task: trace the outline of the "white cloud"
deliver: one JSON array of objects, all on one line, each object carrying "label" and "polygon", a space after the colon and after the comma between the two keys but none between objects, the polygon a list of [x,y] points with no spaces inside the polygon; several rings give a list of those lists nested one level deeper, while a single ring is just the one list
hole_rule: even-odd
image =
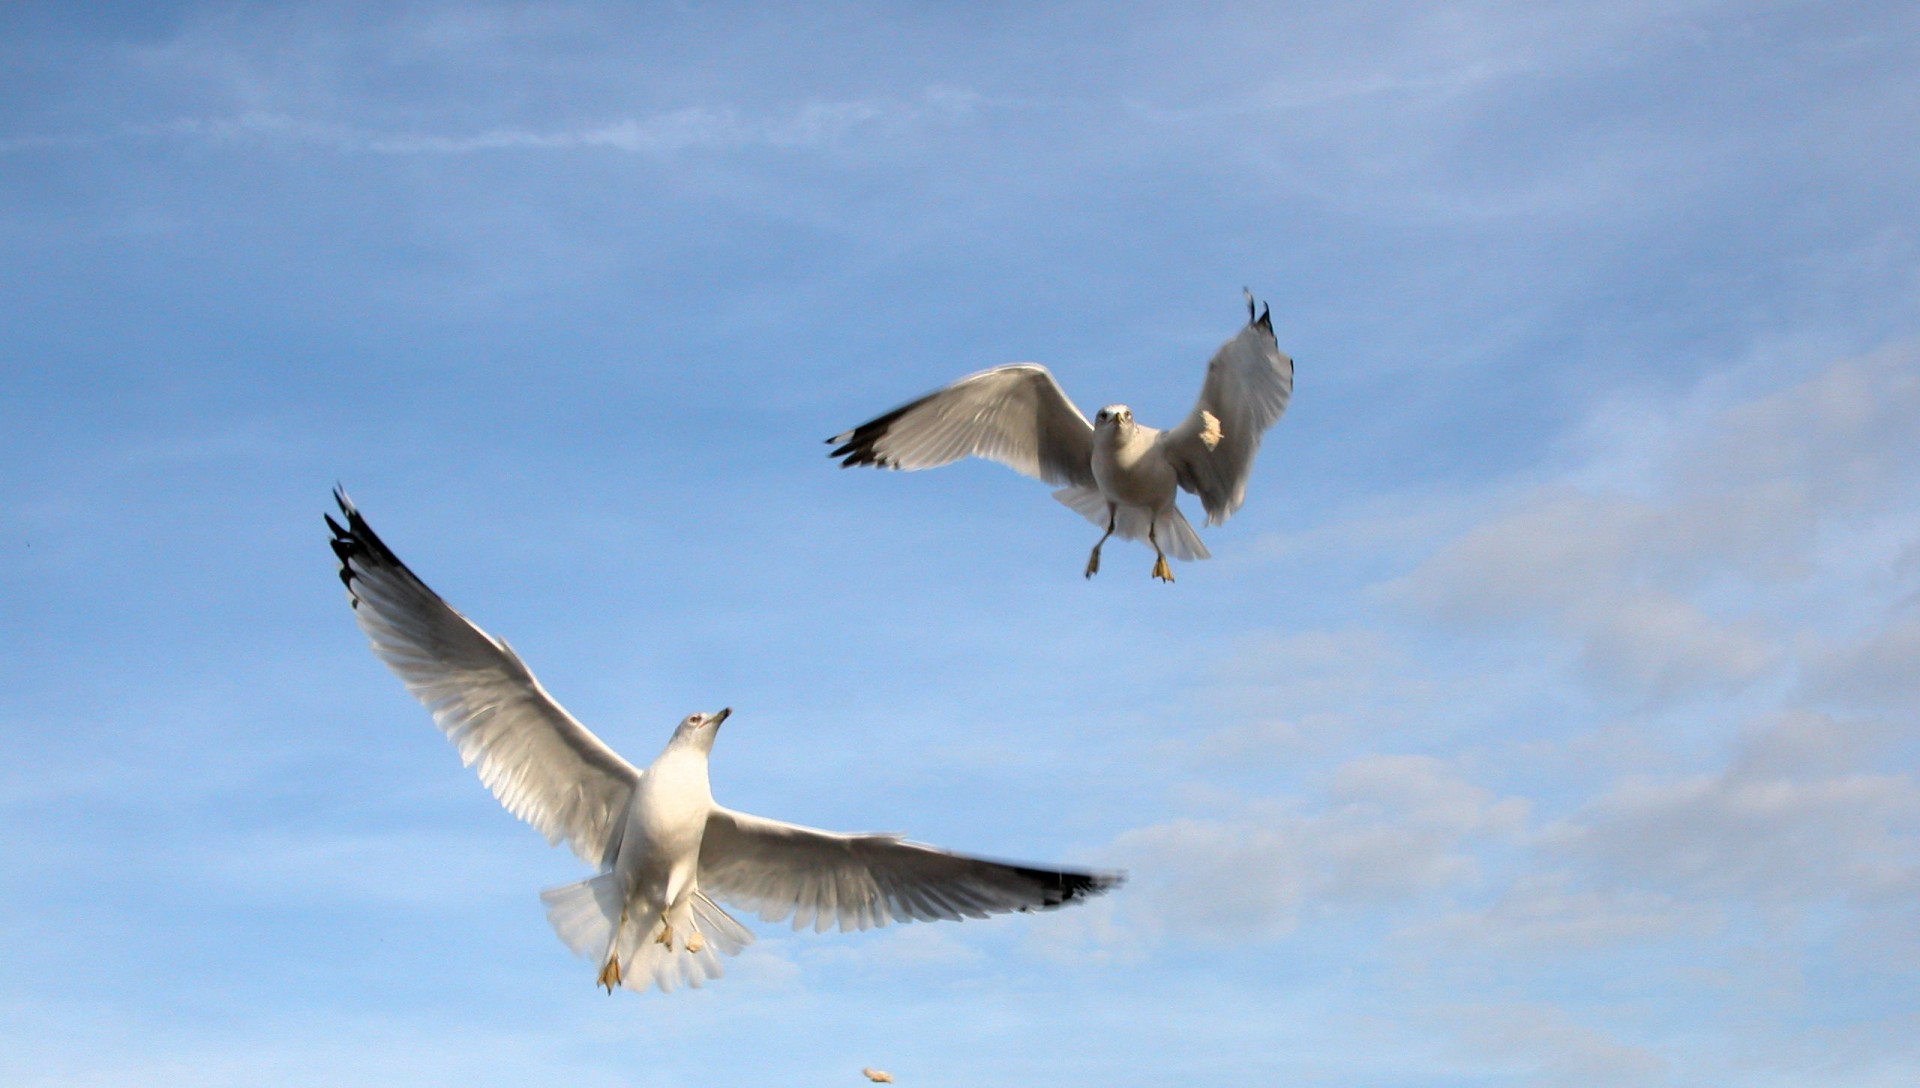
[{"label": "white cloud", "polygon": [[1089,924],[1132,928],[1141,939],[1232,941],[1284,939],[1315,914],[1338,907],[1393,905],[1429,893],[1443,893],[1477,875],[1474,842],[1516,834],[1526,818],[1527,805],[1467,783],[1443,762],[1419,755],[1358,758],[1338,768],[1313,804],[1287,797],[1245,801],[1223,816],[1184,818],[1125,832],[1108,852],[1136,875],[1115,918],[1098,918]]},{"label": "white cloud", "polygon": [[1206,693],[1228,723],[1195,746],[1200,758],[1213,761],[1270,761],[1304,752],[1346,747],[1360,732],[1378,738],[1415,724],[1435,704],[1444,701],[1450,692],[1380,631],[1362,627],[1252,636],[1232,648],[1221,660]]},{"label": "white cloud", "polygon": [[1864,707],[1909,714],[1920,708],[1920,595],[1897,604],[1880,624],[1856,637],[1812,648],[1804,675],[1808,693],[1812,698],[1845,706]]},{"label": "white cloud", "polygon": [[[1627,476],[1590,465],[1571,475],[1587,483],[1551,482],[1509,501],[1508,508],[1447,544],[1410,574],[1385,586],[1387,599],[1409,604],[1442,623],[1476,629],[1534,630],[1572,643],[1589,677],[1603,690],[1633,701],[1661,702],[1677,696],[1744,690],[1792,660],[1786,631],[1809,605],[1794,595],[1825,577],[1854,576],[1836,539],[1853,539],[1863,530],[1880,551],[1910,544],[1920,520],[1908,496],[1920,487],[1920,345],[1908,344],[1837,363],[1780,392],[1703,411],[1685,405],[1662,422],[1632,417]],[[1863,648],[1860,664],[1899,654],[1905,628],[1890,627],[1890,648]],[[1724,398],[1738,391],[1721,384],[1701,396]],[[1650,463],[1641,458],[1649,442],[1660,450]]]},{"label": "white cloud", "polygon": [[225,116],[185,117],[159,123],[130,124],[95,131],[0,137],[0,154],[137,141],[228,145],[275,143],[315,145],[343,152],[391,155],[464,155],[494,152],[610,151],[661,158],[694,151],[728,152],[754,148],[805,150],[863,138],[892,138],[916,128],[961,122],[990,102],[965,88],[933,87],[912,99],[813,100],[758,113],[729,107],[693,106],[558,128],[496,127],[464,132],[393,131],[275,111],[251,110]]},{"label": "white cloud", "polygon": [[500,128],[464,135],[391,134],[356,133],[342,143],[353,148],[388,154],[458,154],[512,150],[553,151],[602,149],[654,156],[697,150],[726,151],[754,147],[801,149],[828,145],[869,133],[878,134],[924,125],[962,120],[985,101],[979,96],[963,90],[934,87],[916,101],[880,100],[811,101],[783,111],[758,116],[730,108],[689,107],[648,116],[560,130]]},{"label": "white cloud", "polygon": [[1578,643],[1581,659],[1595,679],[1635,698],[1662,697],[1699,689],[1734,690],[1760,677],[1778,656],[1761,626],[1750,619],[1713,614],[1673,590],[1677,565],[1690,565],[1694,545],[1685,539],[1684,515],[1628,496],[1577,494],[1553,488],[1534,493],[1516,511],[1497,517],[1447,546],[1405,580],[1389,586],[1388,595],[1412,603],[1445,622],[1477,627],[1499,624],[1533,624]]},{"label": "white cloud", "polygon": [[1705,897],[1765,905],[1875,899],[1920,891],[1920,790],[1909,776],[1858,772],[1805,777],[1765,773],[1737,764],[1723,771],[1677,777],[1628,779],[1588,804],[1575,817],[1547,832],[1552,851],[1583,861],[1602,879]]},{"label": "white cloud", "polygon": [[1517,1084],[1533,1088],[1614,1088],[1669,1083],[1670,1062],[1657,1052],[1630,1043],[1581,1022],[1563,1009],[1539,1004],[1455,1005],[1443,1017],[1455,1028],[1465,1048],[1511,1071]]},{"label": "white cloud", "polygon": [[1566,869],[1522,873],[1485,908],[1460,911],[1409,927],[1401,938],[1430,954],[1439,949],[1451,957],[1488,951],[1523,961],[1630,944],[1665,941],[1679,937],[1702,938],[1719,929],[1724,919],[1718,910],[1671,893],[1631,888],[1581,886],[1576,876]]},{"label": "white cloud", "polygon": [[566,127],[492,127],[464,132],[371,129],[360,123],[266,109],[59,134],[17,134],[0,139],[0,154],[134,142],[195,142],[199,144],[307,144],[354,154],[399,155],[469,155],[490,152],[616,152],[657,157],[695,152],[737,152],[751,148],[806,150],[864,138],[894,138],[909,130],[961,122],[994,103],[965,88],[932,86],[914,98],[852,98],[848,100],[811,100],[755,112],[735,107],[688,106]]}]

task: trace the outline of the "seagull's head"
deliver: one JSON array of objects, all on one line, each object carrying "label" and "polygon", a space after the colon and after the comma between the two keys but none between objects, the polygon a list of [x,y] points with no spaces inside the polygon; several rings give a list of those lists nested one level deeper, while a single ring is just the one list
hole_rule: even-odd
[{"label": "seagull's head", "polygon": [[700,712],[687,716],[677,727],[672,740],[676,743],[692,744],[704,751],[710,751],[720,725],[731,713],[731,708],[725,708],[718,712],[712,713]]},{"label": "seagull's head", "polygon": [[1104,407],[1095,415],[1095,431],[1111,430],[1120,435],[1130,434],[1134,427],[1134,418],[1131,409],[1124,405],[1117,404]]}]

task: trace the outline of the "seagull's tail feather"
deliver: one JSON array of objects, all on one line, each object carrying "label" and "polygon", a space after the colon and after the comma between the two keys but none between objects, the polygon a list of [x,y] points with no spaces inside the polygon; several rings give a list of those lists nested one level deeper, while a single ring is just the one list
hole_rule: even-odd
[{"label": "seagull's tail feather", "polygon": [[1108,516],[1106,500],[1097,488],[1075,486],[1057,490],[1052,493],[1055,499],[1079,513],[1104,530]]},{"label": "seagull's tail feather", "polygon": [[584,881],[545,890],[540,895],[547,908],[548,919],[563,943],[578,955],[603,962],[611,946],[615,923],[621,912],[621,897],[613,875],[609,873]]},{"label": "seagull's tail feather", "polygon": [[[1188,561],[1210,558],[1210,552],[1176,506],[1172,506],[1161,516],[1155,536],[1162,550],[1171,558]],[[1104,530],[1108,521],[1108,502],[1097,488],[1069,487],[1052,492],[1054,497]],[[1116,510],[1113,534],[1123,539],[1147,541],[1151,522],[1148,510],[1122,505]]]},{"label": "seagull's tail feather", "polygon": [[[676,922],[671,946],[658,941],[663,925],[658,918],[647,920],[629,918],[618,939],[623,985],[638,992],[655,987],[669,993],[683,984],[696,988],[724,973],[721,955],[735,955],[753,941],[753,934],[704,895],[696,892],[689,906],[687,919]],[[698,952],[688,950],[686,942],[695,930],[701,935],[702,946]]]},{"label": "seagull's tail feather", "polygon": [[1162,550],[1168,555],[1178,560],[1189,561],[1210,558],[1210,553],[1194,529],[1176,506],[1170,506],[1160,517],[1155,535]]},{"label": "seagull's tail feather", "polygon": [[576,953],[602,965],[610,954],[618,954],[622,986],[641,992],[656,987],[668,993],[682,985],[697,987],[724,974],[720,955],[735,955],[753,941],[753,934],[704,895],[696,892],[690,907],[692,927],[700,933],[704,944],[698,953],[685,948],[692,931],[677,926],[672,946],[657,941],[663,925],[658,917],[631,917],[616,931],[622,908],[619,890],[612,874],[603,874],[592,879],[543,891],[549,920],[562,941]]},{"label": "seagull's tail feather", "polygon": [[709,946],[727,956],[736,955],[755,940],[753,933],[702,893],[695,893],[691,908],[695,925],[705,938]]}]

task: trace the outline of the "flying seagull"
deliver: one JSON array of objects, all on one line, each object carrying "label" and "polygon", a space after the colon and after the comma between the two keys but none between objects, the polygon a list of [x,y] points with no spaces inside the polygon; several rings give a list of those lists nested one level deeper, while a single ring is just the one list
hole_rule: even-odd
[{"label": "flying seagull", "polygon": [[510,647],[470,622],[425,585],[378,537],[342,491],[335,491],[345,526],[326,515],[356,620],[377,654],[428,708],[461,755],[508,810],[602,871],[594,878],[542,892],[549,919],[564,944],[596,963],[601,986],[670,991],[682,982],[696,986],[723,973],[718,953],[738,954],[754,935],[713,901],[717,898],[757,912],[767,922],[791,917],[794,928],[861,930],[897,921],[978,918],[1001,912],[1049,910],[1105,891],[1121,883],[1124,874],[1040,868],[961,855],[886,834],[837,834],[738,812],[713,802],[707,763],[718,730],[731,710],[692,714],[679,723],[661,754],[644,770],[625,761],[557,703]]},{"label": "flying seagull", "polygon": [[984,370],[827,440],[843,468],[869,464],[906,471],[940,466],[971,455],[997,461],[1027,475],[1061,487],[1053,496],[1106,530],[1091,552],[1084,574],[1090,578],[1098,571],[1102,546],[1110,536],[1146,540],[1157,552],[1152,577],[1173,582],[1167,555],[1184,560],[1208,559],[1210,553],[1174,502],[1179,487],[1200,496],[1210,526],[1224,523],[1243,503],[1253,460],[1264,434],[1285,413],[1293,388],[1293,360],[1279,350],[1266,307],[1255,317],[1253,295],[1247,291],[1248,325],[1214,354],[1196,406],[1181,424],[1166,432],[1137,424],[1129,407],[1117,403],[1100,409],[1091,425],[1044,366],[1027,362]]}]

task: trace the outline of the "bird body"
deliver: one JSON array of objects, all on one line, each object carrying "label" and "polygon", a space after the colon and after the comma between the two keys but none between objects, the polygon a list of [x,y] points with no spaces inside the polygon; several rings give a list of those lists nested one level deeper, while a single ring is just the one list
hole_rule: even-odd
[{"label": "bird body", "polygon": [[[697,889],[697,866],[708,812],[714,807],[709,775],[709,754],[712,737],[727,712],[716,715],[696,715],[683,722],[663,752],[640,776],[627,810],[622,840],[613,868],[629,917],[664,920],[661,936],[696,932],[687,924],[690,894]],[[699,743],[704,732],[706,745]]]},{"label": "bird body", "polygon": [[1050,909],[1111,889],[1124,878],[1118,873],[1047,869],[968,856],[882,834],[834,833],[754,816],[718,805],[712,795],[708,765],[717,732],[732,711],[693,714],[681,721],[659,756],[643,770],[628,763],[555,702],[510,647],[473,624],[425,585],[379,538],[343,493],[335,492],[346,525],[327,518],[356,620],[378,655],[431,711],[437,723],[505,807],[600,870],[597,876],[541,893],[550,922],[564,944],[599,965],[597,981],[608,989],[695,986],[722,973],[721,956],[741,952],[754,935],[715,902],[715,896],[757,911],[765,921],[792,919],[794,927],[864,929],[897,921],[956,919]]},{"label": "bird body", "polygon": [[[1171,582],[1174,578],[1164,558],[1167,545],[1181,558],[1205,558],[1210,554],[1176,506],[1178,477],[1164,449],[1165,432],[1136,423],[1126,405],[1109,405],[1096,415],[1090,461],[1099,506],[1104,506],[1106,532],[1091,552],[1085,573],[1088,578],[1098,571],[1101,550],[1108,537],[1118,530],[1124,538],[1139,539],[1139,523],[1144,520],[1146,537],[1158,554],[1153,576]],[[1097,504],[1093,494],[1076,494],[1070,489],[1055,495],[1074,509]],[[1163,529],[1169,537],[1164,547],[1159,537]],[[1097,514],[1091,518],[1098,524],[1103,520]]]},{"label": "bird body", "polygon": [[1165,432],[1133,422],[1130,409],[1123,405],[1114,405],[1102,410],[1097,418],[1090,460],[1091,471],[1099,491],[1108,501],[1159,511],[1171,506],[1176,499],[1178,479],[1162,448]]},{"label": "bird body", "polygon": [[828,440],[844,467],[866,465],[911,470],[941,466],[970,455],[998,461],[1028,476],[1063,486],[1053,496],[1106,530],[1088,558],[1086,577],[1097,573],[1102,545],[1112,535],[1147,541],[1157,553],[1153,577],[1174,581],[1167,559],[1201,560],[1210,554],[1175,503],[1181,488],[1201,497],[1210,524],[1221,524],[1243,504],[1252,462],[1264,434],[1286,411],[1293,387],[1293,361],[1278,349],[1267,310],[1256,315],[1250,293],[1248,325],[1214,354],[1197,405],[1178,426],[1165,431],[1139,425],[1126,405],[1109,405],[1090,423],[1042,365],[1017,363],[981,371]]}]

